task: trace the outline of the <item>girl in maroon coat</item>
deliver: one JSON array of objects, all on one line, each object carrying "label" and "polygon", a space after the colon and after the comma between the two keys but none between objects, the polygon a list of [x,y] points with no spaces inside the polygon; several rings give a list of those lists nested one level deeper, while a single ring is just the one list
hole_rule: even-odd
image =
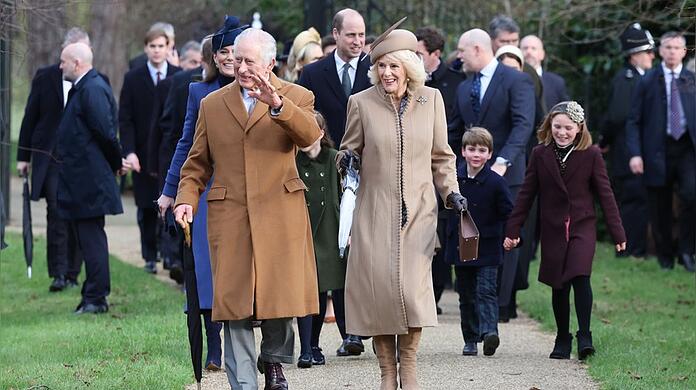
[{"label": "girl in maroon coat", "polygon": [[592,144],[591,136],[585,123],[584,110],[576,101],[558,103],[549,112],[538,132],[539,145],[532,152],[523,185],[517,197],[514,209],[507,223],[504,246],[507,251],[518,245],[520,230],[535,197],[539,196],[541,240],[541,258],[539,281],[552,287],[552,304],[557,327],[557,337],[550,358],[559,359],[569,359],[572,346],[572,337],[569,332],[570,312],[569,298],[571,286],[574,290],[579,329],[577,333],[578,356],[581,360],[594,353],[590,329],[590,320],[592,304],[590,277],[596,242],[596,219],[594,201],[596,196],[604,212],[609,231],[616,245],[616,251],[624,250],[626,239],[600,150]]}]

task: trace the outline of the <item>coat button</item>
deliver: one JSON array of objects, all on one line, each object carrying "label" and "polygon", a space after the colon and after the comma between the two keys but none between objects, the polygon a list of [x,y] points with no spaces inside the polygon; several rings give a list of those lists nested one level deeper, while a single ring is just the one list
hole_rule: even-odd
[{"label": "coat button", "polygon": [[320,189],[321,192],[324,192],[325,191],[325,187],[323,185]]},{"label": "coat button", "polygon": [[325,202],[323,201],[320,202],[321,206],[324,206]]},{"label": "coat button", "polygon": [[324,177],[324,172],[320,172],[319,176],[320,174],[320,177]]},{"label": "coat button", "polygon": [[305,177],[309,177],[309,172],[306,172],[304,173]]}]

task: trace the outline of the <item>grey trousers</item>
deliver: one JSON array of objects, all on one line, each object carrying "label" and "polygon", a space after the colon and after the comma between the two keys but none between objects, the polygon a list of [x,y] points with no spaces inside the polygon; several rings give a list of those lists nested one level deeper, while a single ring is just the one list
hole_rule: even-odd
[{"label": "grey trousers", "polygon": [[[224,341],[225,345],[224,356],[226,373],[232,390],[258,390],[257,376],[255,342],[254,331],[251,324],[251,319],[224,322]],[[292,323],[293,318],[265,319],[261,325],[262,338],[260,348],[260,360],[269,363],[293,363],[294,343],[295,338]]]}]

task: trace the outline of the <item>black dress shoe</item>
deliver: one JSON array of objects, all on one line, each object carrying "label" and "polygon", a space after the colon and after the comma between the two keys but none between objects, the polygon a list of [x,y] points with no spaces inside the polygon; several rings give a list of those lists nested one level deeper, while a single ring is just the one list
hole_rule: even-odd
[{"label": "black dress shoe", "polygon": [[336,355],[340,357],[342,357],[349,356],[350,354],[345,348],[346,345],[348,341],[347,337],[341,344],[339,348],[336,351]]},{"label": "black dress shoe", "polygon": [[312,360],[312,354],[310,353],[301,353],[298,359],[297,364],[298,368],[311,368],[313,363]]},{"label": "black dress shoe", "polygon": [[485,335],[483,341],[483,352],[485,356],[493,356],[500,343],[499,336],[494,333],[490,333]]},{"label": "black dress shoe", "polygon": [[674,267],[674,259],[670,257],[658,256],[658,261],[659,265],[662,270],[672,270]]},{"label": "black dress shoe", "polygon": [[156,262],[154,261],[146,261],[144,268],[145,271],[152,274],[156,274],[157,273],[157,269]]},{"label": "black dress shoe", "polygon": [[680,257],[681,263],[688,272],[695,272],[695,264],[694,255],[692,254],[687,254],[685,253],[680,255]]},{"label": "black dress shoe", "polygon": [[322,349],[318,347],[312,347],[312,364],[315,365],[324,365],[325,363],[325,357],[322,352]]},{"label": "black dress shoe", "polygon": [[462,352],[462,355],[467,356],[475,356],[478,354],[477,345],[475,342],[465,342],[465,345]]},{"label": "black dress shoe", "polygon": [[436,306],[436,314],[439,315],[443,314],[443,311],[441,307],[440,306]]},{"label": "black dress shoe", "polygon": [[579,360],[584,360],[595,353],[595,348],[593,347],[592,336],[591,332],[578,331],[576,334],[578,345],[578,356]]},{"label": "black dress shoe", "polygon": [[350,355],[357,356],[364,352],[364,344],[359,336],[352,335],[348,335],[345,345],[344,344],[345,349]]},{"label": "black dress shoe", "polygon": [[64,276],[60,276],[55,278],[54,279],[49,287],[49,291],[52,292],[58,292],[64,290],[67,286],[66,280]]},{"label": "black dress shoe", "polygon": [[76,278],[66,277],[66,288],[71,288],[80,286]]},{"label": "black dress shoe", "polygon": [[548,358],[555,359],[570,359],[570,357],[572,346],[572,335],[568,333],[569,334],[561,334],[557,335],[555,341],[554,348]]},{"label": "black dress shoe", "polygon": [[288,383],[283,373],[282,364],[278,363],[268,363],[264,362],[263,365],[264,365],[265,385],[264,390],[288,390]]},{"label": "black dress shoe", "polygon": [[81,303],[73,313],[77,315],[84,314],[97,314],[104,313],[108,312],[108,305],[102,304]]},{"label": "black dress shoe", "polygon": [[508,323],[510,320],[510,312],[508,306],[502,306],[500,307],[499,308],[499,315],[498,322],[501,323]]}]

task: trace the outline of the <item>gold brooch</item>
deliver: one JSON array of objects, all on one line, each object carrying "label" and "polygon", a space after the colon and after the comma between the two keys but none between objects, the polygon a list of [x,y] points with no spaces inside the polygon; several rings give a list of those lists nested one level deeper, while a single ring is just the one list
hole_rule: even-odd
[{"label": "gold brooch", "polygon": [[429,100],[424,96],[420,96],[415,100],[422,105],[426,103]]}]

